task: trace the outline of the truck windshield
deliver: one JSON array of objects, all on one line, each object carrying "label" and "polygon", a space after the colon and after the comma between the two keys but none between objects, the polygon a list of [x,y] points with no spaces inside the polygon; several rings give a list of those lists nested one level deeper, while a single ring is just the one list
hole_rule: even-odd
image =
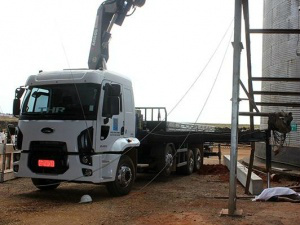
[{"label": "truck windshield", "polygon": [[81,120],[85,119],[90,120],[96,120],[97,116],[97,111],[100,93],[100,84],[60,84],[58,85],[53,85],[33,86],[28,89],[25,96],[22,107],[22,111],[20,119],[48,119]]}]

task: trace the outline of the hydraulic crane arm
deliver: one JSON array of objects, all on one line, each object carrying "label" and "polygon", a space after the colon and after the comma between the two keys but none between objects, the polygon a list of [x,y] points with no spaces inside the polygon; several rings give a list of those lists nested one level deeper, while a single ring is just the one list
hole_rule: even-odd
[{"label": "hydraulic crane arm", "polygon": [[131,8],[140,7],[144,5],[146,0],[105,0],[100,6],[98,10],[94,29],[90,51],[88,63],[89,69],[106,69],[106,63],[109,58],[109,41],[111,37],[111,30],[114,24],[121,26],[126,17],[128,12]]}]

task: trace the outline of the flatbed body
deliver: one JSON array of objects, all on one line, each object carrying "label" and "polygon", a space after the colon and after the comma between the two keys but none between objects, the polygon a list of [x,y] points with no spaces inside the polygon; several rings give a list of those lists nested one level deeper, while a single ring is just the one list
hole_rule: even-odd
[{"label": "flatbed body", "polygon": [[[200,144],[212,142],[221,143],[231,143],[231,133],[230,129],[223,131],[214,131],[216,130],[214,126],[209,126],[200,124],[171,122],[167,121],[167,112],[165,107],[136,107],[137,117],[137,124],[141,124],[137,129],[136,137],[141,141],[141,145],[156,143],[165,143],[170,142],[178,144],[182,144],[186,143],[191,144]],[[239,138],[239,143],[247,143],[252,142],[265,141],[266,136],[264,130],[256,130],[252,133],[249,129],[248,131],[240,131],[238,136]],[[155,118],[154,114],[157,115]]]},{"label": "flatbed body", "polygon": [[[191,150],[196,154],[200,153],[198,159],[199,163],[203,164],[203,157],[217,156],[221,159],[221,151],[213,152],[213,147],[214,143],[231,143],[231,132],[227,130],[225,131],[217,132],[214,127],[204,126],[200,124],[182,123],[171,122],[167,121],[168,115],[165,107],[138,107],[136,110],[136,123],[137,127],[136,138],[140,141],[140,145],[138,148],[138,162],[144,172],[146,167],[158,171],[165,165],[157,159],[169,156],[166,152],[167,145],[172,147],[171,155],[174,162],[172,170],[177,171],[180,167],[184,167],[188,165],[188,155]],[[264,131],[256,130],[255,132],[245,131],[239,132],[239,143],[249,143],[255,141],[265,141],[266,136]]]}]

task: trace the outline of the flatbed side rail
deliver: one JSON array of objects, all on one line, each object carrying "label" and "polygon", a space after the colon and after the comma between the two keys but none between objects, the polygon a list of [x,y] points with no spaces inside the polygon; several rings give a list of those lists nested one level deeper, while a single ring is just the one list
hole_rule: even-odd
[{"label": "flatbed side rail", "polygon": [[[207,142],[224,143],[231,143],[231,133],[227,131],[225,132],[195,132],[181,131],[173,132],[159,131],[151,133],[147,131],[141,131],[138,135],[139,139],[145,138],[142,144],[157,143],[175,143],[173,144],[181,143],[184,141],[189,144],[199,144]],[[265,142],[266,134],[266,130],[255,130],[254,132],[248,131],[243,131],[239,132],[239,143],[260,142]]]},{"label": "flatbed side rail", "polygon": [[194,123],[185,123],[171,122],[167,122],[167,131],[195,131],[214,132],[216,128],[217,127],[209,125]]},{"label": "flatbed side rail", "polygon": [[[165,107],[136,107],[136,110],[140,110],[143,116],[143,121],[163,121],[167,122],[167,111]],[[157,118],[154,117],[154,115],[157,115]],[[162,114],[163,112],[163,116]]]},{"label": "flatbed side rail", "polygon": [[[190,123],[185,123],[171,122],[167,121],[167,111],[165,107],[136,107],[136,111],[140,111],[139,112],[142,118],[142,123],[144,124],[143,129],[144,130],[150,130],[156,126],[157,126],[161,127],[160,128],[155,130],[174,131],[197,131],[214,132],[216,127],[214,126],[202,124]],[[161,128],[163,127],[164,129]]]},{"label": "flatbed side rail", "polygon": [[136,107],[136,111],[138,128],[138,133],[140,130],[155,131],[166,131],[167,129],[167,111],[165,107]]}]

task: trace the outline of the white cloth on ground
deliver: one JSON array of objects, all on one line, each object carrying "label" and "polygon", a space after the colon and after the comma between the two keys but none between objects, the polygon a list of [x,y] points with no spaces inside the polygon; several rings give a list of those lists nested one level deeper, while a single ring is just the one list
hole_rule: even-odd
[{"label": "white cloth on ground", "polygon": [[254,201],[258,201],[258,200],[262,201],[266,201],[275,196],[279,196],[294,195],[299,195],[298,193],[291,189],[286,187],[273,187],[275,188],[270,188],[264,189],[262,193],[260,195],[255,197],[256,198],[252,200]]}]

